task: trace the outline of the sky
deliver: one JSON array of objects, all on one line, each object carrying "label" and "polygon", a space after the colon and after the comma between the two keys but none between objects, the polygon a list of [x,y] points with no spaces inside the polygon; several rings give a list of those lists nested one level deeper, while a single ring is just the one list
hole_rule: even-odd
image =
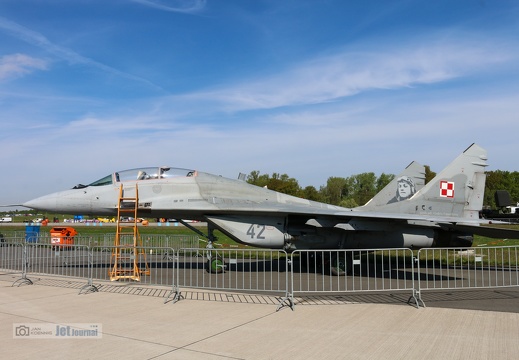
[{"label": "sky", "polygon": [[400,1],[298,0],[1,0],[0,7],[0,162],[3,175],[0,179],[0,204],[19,204],[39,196],[92,182],[118,170],[148,166],[167,166],[195,169],[236,179],[239,173],[286,174],[298,180],[300,186],[324,186],[329,177],[346,177],[366,172],[398,174],[413,160],[428,166],[437,173],[474,142],[488,150],[489,170],[519,171],[519,0]]}]

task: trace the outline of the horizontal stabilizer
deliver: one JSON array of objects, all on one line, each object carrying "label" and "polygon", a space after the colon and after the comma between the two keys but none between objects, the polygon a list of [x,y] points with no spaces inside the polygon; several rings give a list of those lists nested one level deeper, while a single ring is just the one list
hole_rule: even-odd
[{"label": "horizontal stabilizer", "polygon": [[506,228],[490,227],[484,226],[475,226],[459,224],[454,224],[449,226],[450,229],[469,233],[482,236],[494,238],[498,238],[519,239],[519,230],[510,229]]}]

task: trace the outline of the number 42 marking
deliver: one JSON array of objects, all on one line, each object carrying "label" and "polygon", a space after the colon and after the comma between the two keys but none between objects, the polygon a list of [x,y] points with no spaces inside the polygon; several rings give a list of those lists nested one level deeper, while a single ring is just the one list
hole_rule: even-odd
[{"label": "number 42 marking", "polygon": [[[252,240],[253,239],[256,238],[261,240],[266,238],[263,236],[263,232],[265,231],[265,225],[257,224],[251,224],[246,234],[250,236]],[[256,233],[255,229],[260,231]]]}]

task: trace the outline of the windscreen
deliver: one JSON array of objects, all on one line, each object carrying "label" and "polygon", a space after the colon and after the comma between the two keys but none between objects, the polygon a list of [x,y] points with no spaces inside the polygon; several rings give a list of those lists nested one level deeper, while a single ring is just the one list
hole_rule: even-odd
[{"label": "windscreen", "polygon": [[113,179],[111,174],[110,174],[88,185],[89,186],[100,186],[109,185],[113,183]]}]

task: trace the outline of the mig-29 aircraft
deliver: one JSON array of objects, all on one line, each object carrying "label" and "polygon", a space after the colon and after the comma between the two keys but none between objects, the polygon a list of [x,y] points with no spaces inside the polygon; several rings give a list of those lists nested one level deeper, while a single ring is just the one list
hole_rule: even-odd
[{"label": "mig-29 aircraft", "polygon": [[207,223],[207,237],[210,247],[214,239],[213,232],[216,228],[238,242],[256,247],[291,250],[300,249],[343,249],[449,247],[471,247],[474,234],[492,237],[519,238],[519,231],[481,226],[491,222],[479,219],[479,212],[482,208],[485,185],[485,168],[487,164],[487,151],[474,143],[431,181],[424,185],[425,173],[423,166],[413,163],[364,206],[346,208],[308,200],[284,194],[236,180],[194,170],[165,167],[141,168],[116,172],[87,185],[77,185],[72,189],[47,195],[24,203],[25,207],[57,213],[117,216],[121,186],[123,194],[134,194],[138,186],[138,217],[173,218],[199,232],[181,219],[199,220]]}]

